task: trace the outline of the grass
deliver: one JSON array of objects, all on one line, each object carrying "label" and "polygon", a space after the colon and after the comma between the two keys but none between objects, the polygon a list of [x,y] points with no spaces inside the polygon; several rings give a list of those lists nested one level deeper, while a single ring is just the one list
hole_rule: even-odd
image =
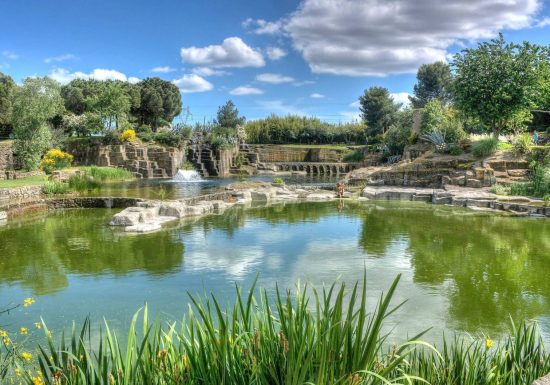
[{"label": "grass", "polygon": [[499,148],[499,140],[495,138],[486,138],[475,141],[472,145],[472,150],[473,154],[477,157],[486,157],[491,155],[495,153]]},{"label": "grass", "polygon": [[346,145],[330,144],[317,145],[313,144],[285,144],[280,146],[285,147],[299,148],[316,149],[324,149],[339,150],[343,150],[343,151],[347,150],[349,146]]},{"label": "grass", "polygon": [[55,181],[49,181],[44,184],[44,185],[42,189],[42,192],[47,195],[66,194],[72,191],[72,190],[71,186],[67,183]]},{"label": "grass", "polygon": [[130,180],[134,178],[134,174],[127,170],[121,168],[109,167],[104,167],[93,166],[89,167],[79,167],[79,169],[83,171],[88,175],[99,181],[115,181]]},{"label": "grass", "polygon": [[[150,322],[147,307],[136,313],[131,321],[124,347],[106,322],[100,334],[93,333],[88,319],[78,331],[74,326],[69,339],[62,333],[56,343],[44,322],[42,328],[47,339],[46,344],[38,348],[38,360],[34,365],[16,361],[27,384],[32,384],[39,370],[45,384],[97,385],[246,384],[300,385],[304,384],[331,385],[403,384],[468,385],[528,384],[550,371],[550,358],[544,348],[535,324],[522,324],[498,344],[487,338],[459,337],[444,343],[440,351],[419,340],[421,333],[398,346],[388,346],[387,335],[383,330],[387,317],[399,309],[402,304],[392,307],[391,302],[399,280],[399,275],[375,305],[367,305],[366,278],[350,287],[334,284],[321,290],[298,285],[295,294],[277,289],[273,304],[264,290],[255,290],[255,284],[246,294],[237,288],[235,304],[226,312],[214,297],[202,298],[190,296],[191,304],[187,317],[180,323]],[[15,367],[8,371],[13,376]]]},{"label": "grass", "polygon": [[45,175],[39,175],[19,179],[9,180],[0,180],[0,188],[13,188],[27,186],[31,186],[44,185],[48,181],[48,177]]}]

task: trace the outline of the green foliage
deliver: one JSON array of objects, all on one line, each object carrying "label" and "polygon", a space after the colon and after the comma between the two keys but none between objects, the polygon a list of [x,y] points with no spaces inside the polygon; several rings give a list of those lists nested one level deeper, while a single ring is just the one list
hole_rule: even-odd
[{"label": "green foliage", "polygon": [[540,77],[540,65],[547,60],[544,50],[538,46],[525,42],[521,44],[506,43],[502,35],[497,39],[481,43],[476,48],[464,50],[455,56],[453,64],[456,74],[453,88],[455,99],[459,107],[464,113],[477,119],[487,127],[491,129],[496,137],[504,129],[508,127],[515,118],[524,111],[529,109],[533,100]]},{"label": "green foliage", "polygon": [[42,188],[42,192],[47,195],[66,194],[70,192],[71,188],[68,183],[61,182],[57,181],[49,181],[44,184]]},{"label": "green foliage", "polygon": [[531,149],[532,141],[531,135],[527,134],[521,134],[516,137],[513,142],[512,145],[513,152],[518,155],[524,155],[530,153]]},{"label": "green foliage", "polygon": [[127,170],[121,168],[109,167],[102,167],[92,166],[82,168],[85,173],[90,176],[96,180],[103,181],[114,181],[129,180],[134,178],[134,174]]},{"label": "green foliage", "polygon": [[499,140],[495,138],[488,138],[475,141],[472,145],[472,150],[473,154],[477,157],[485,157],[489,156],[493,154],[498,150],[499,146]]},{"label": "green foliage", "polygon": [[388,89],[381,87],[372,87],[367,90],[365,90],[363,95],[359,97],[360,109],[363,120],[367,125],[367,131],[368,135],[372,136],[386,133],[395,122],[397,113],[401,105],[394,103],[393,99],[390,95]]},{"label": "green foliage", "polygon": [[168,81],[163,80],[157,77],[145,79],[138,84],[140,92],[140,105],[136,112],[137,118],[140,124],[147,124],[151,126],[153,131],[157,131],[159,127],[169,124],[182,110],[182,103],[180,90],[175,85]]},{"label": "green foliage", "polygon": [[445,136],[447,143],[457,143],[461,140],[465,139],[467,135],[463,128],[463,124],[456,111],[452,108],[446,108],[439,99],[433,99],[426,104],[422,112],[422,119],[421,132],[424,134],[428,134],[432,132],[442,132]]},{"label": "green foliage", "polygon": [[166,146],[175,147],[181,147],[184,143],[184,139],[181,135],[176,132],[172,131],[159,131],[153,137],[155,142],[162,145]]},{"label": "green foliage", "polygon": [[212,147],[217,149],[230,148],[237,144],[236,131],[229,127],[218,126],[213,128],[209,134],[208,133],[207,139],[210,143]]},{"label": "green foliage", "polygon": [[[367,300],[365,279],[348,289],[343,283],[318,290],[298,285],[295,296],[278,290],[272,305],[265,290],[256,291],[254,284],[247,294],[237,288],[235,304],[226,311],[215,297],[207,298],[190,297],[192,303],[188,316],[180,323],[150,322],[147,306],[135,314],[130,323],[125,344],[122,344],[107,322],[99,336],[93,333],[90,321],[86,320],[79,331],[74,326],[69,337],[62,333],[56,343],[46,324],[42,323],[46,342],[39,347],[37,370],[41,371],[48,385],[55,384],[54,378],[62,377],[65,383],[73,385],[107,384],[112,385],[183,384],[331,384],[354,385],[389,384],[477,385],[528,384],[550,371],[550,359],[535,323],[524,323],[516,327],[512,324],[511,333],[495,343],[488,337],[463,336],[444,341],[441,349],[420,341],[422,332],[402,344],[389,347],[386,319],[403,304],[392,307],[391,302],[397,287],[399,276],[373,306]],[[24,371],[23,380],[32,385],[32,378]]]},{"label": "green foliage", "polygon": [[276,184],[280,185],[284,184],[283,178],[282,180],[280,177],[276,177],[273,179],[273,183]]},{"label": "green foliage", "polygon": [[364,159],[364,154],[362,151],[356,150],[352,152],[347,154],[343,157],[344,162],[350,162],[355,163],[362,162]]},{"label": "green foliage", "polygon": [[510,185],[510,195],[529,196],[544,198],[550,194],[550,167],[542,163],[535,162],[533,166],[530,181],[523,183],[515,183]]},{"label": "green foliage", "polygon": [[275,115],[271,115],[266,118],[247,122],[245,126],[247,139],[249,143],[301,144],[364,143],[365,137],[365,125],[360,123],[331,124],[321,121],[317,118],[309,117],[302,117],[295,115],[288,115],[284,117],[280,117]]},{"label": "green foliage", "polygon": [[5,130],[9,133],[12,129],[11,115],[12,113],[12,107],[15,89],[16,89],[16,85],[11,77],[0,72],[0,131]]},{"label": "green foliage", "polygon": [[228,100],[225,105],[219,107],[217,113],[216,124],[222,127],[231,128],[236,129],[238,125],[243,125],[246,121],[245,117],[239,116],[239,112],[232,101]]},{"label": "green foliage", "polygon": [[17,88],[14,97],[11,120],[14,128],[13,132],[15,140],[14,150],[24,169],[31,170],[38,168],[42,156],[51,143],[52,135],[49,120],[53,118],[62,108],[62,101],[58,83],[46,77],[44,78],[28,78],[24,81],[23,85]]},{"label": "green foliage", "polygon": [[79,192],[86,191],[90,191],[94,190],[99,189],[101,185],[96,179],[91,176],[84,173],[83,174],[79,173],[80,174],[74,174],[69,177],[68,185],[70,190]]},{"label": "green foliage", "polygon": [[449,66],[443,62],[436,62],[432,64],[425,64],[421,65],[417,72],[417,82],[414,86],[413,92],[414,96],[410,97],[413,108],[423,108],[431,101],[436,100],[440,101],[443,105],[449,104],[451,100],[451,92],[452,76]]},{"label": "green foliage", "polygon": [[412,109],[409,108],[402,111],[397,112],[394,119],[394,123],[384,137],[384,142],[388,149],[389,155],[401,155],[406,145],[411,144],[414,139],[411,135],[411,131],[413,124],[413,118]]}]

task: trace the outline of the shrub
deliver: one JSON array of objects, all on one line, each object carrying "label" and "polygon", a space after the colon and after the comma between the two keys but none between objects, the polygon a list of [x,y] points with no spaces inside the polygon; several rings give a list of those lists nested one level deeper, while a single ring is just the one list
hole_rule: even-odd
[{"label": "shrub", "polygon": [[445,135],[442,131],[436,130],[423,135],[421,138],[422,139],[434,145],[437,152],[444,152],[447,148],[446,136]]},{"label": "shrub", "polygon": [[527,154],[531,151],[531,147],[532,141],[531,136],[528,134],[521,134],[516,137],[513,142],[512,147],[513,152],[518,155],[522,155]]},{"label": "shrub", "polygon": [[121,142],[120,138],[116,131],[111,130],[107,130],[109,131],[106,131],[102,139],[103,144],[110,145],[116,144],[120,144]]},{"label": "shrub", "polygon": [[134,140],[136,137],[136,132],[132,129],[126,129],[121,133],[119,135],[119,139],[124,142],[128,142]]},{"label": "shrub", "polygon": [[42,190],[43,193],[48,195],[61,194],[65,194],[71,191],[69,184],[62,182],[52,181],[48,181],[43,185]]},{"label": "shrub", "polygon": [[477,157],[485,157],[489,156],[493,154],[498,150],[499,144],[499,140],[495,138],[488,138],[484,139],[480,139],[472,144],[472,150],[473,154]]},{"label": "shrub", "polygon": [[183,137],[177,133],[172,131],[162,131],[154,134],[154,141],[161,145],[173,147],[180,147],[183,145],[184,141]]},{"label": "shrub", "polygon": [[42,159],[40,164],[40,168],[47,173],[51,173],[53,170],[57,170],[65,168],[70,166],[73,160],[73,156],[59,149],[55,148],[47,151],[47,152]]},{"label": "shrub", "polygon": [[362,151],[356,150],[352,152],[345,155],[343,159],[345,163],[346,162],[362,162],[364,159],[364,155]]},{"label": "shrub", "polygon": [[450,155],[457,156],[462,154],[462,148],[459,146],[455,144],[451,144],[447,146],[447,151]]},{"label": "shrub", "polygon": [[276,177],[273,179],[273,183],[276,184],[284,184],[284,183],[283,179],[279,178],[280,177]]}]

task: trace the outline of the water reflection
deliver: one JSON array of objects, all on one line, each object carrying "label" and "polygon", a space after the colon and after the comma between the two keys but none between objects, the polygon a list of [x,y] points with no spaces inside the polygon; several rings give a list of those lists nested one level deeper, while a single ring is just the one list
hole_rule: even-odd
[{"label": "water reflection", "polygon": [[151,275],[165,275],[178,269],[183,262],[184,244],[170,232],[161,232],[139,236],[130,236],[113,231],[106,224],[114,213],[108,210],[68,210],[51,213],[37,221],[28,221],[7,226],[0,231],[0,283],[20,283],[23,287],[28,288],[36,295],[42,295],[68,288],[68,274],[91,275],[112,274],[116,276],[126,275],[134,271],[143,271]]},{"label": "water reflection", "polygon": [[[93,313],[123,322],[144,300],[154,305],[157,310],[179,316],[185,309],[185,292],[212,292],[224,300],[232,300],[234,283],[247,286],[260,272],[260,285],[272,292],[277,281],[281,287],[292,287],[297,280],[321,284],[339,278],[350,283],[361,278],[363,267],[367,269],[372,302],[399,272],[404,275],[395,302],[408,299],[410,303],[391,321],[398,332],[416,331],[435,325],[437,334],[442,330],[486,331],[496,335],[508,325],[510,315],[516,320],[527,318],[549,319],[550,221],[509,217],[420,203],[345,203],[332,202],[294,204],[229,210],[223,215],[207,217],[181,224],[153,234],[129,236],[113,231],[105,225],[114,212],[106,210],[79,210],[58,212],[30,222],[13,223],[0,230],[0,304],[15,295],[21,297],[29,291],[48,300],[66,301],[64,319],[72,319],[91,311],[77,296],[90,296],[104,299],[93,306]],[[40,314],[48,318],[57,316],[43,307]]]}]

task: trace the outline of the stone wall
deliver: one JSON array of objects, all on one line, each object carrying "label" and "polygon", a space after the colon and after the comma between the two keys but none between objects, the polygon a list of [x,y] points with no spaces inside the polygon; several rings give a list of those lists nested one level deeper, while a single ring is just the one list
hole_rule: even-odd
[{"label": "stone wall", "polygon": [[249,145],[250,152],[258,153],[259,162],[265,163],[282,162],[311,162],[334,163],[339,163],[343,162],[343,158],[347,151],[342,149],[320,148],[322,147],[311,148],[306,146],[302,147],[296,146],[270,145]]},{"label": "stone wall", "polygon": [[98,142],[88,141],[76,141],[69,144],[68,150],[74,157],[74,165],[90,165],[118,167],[134,172],[135,176],[139,178],[169,178],[173,177],[184,160],[185,152],[183,149],[156,145],[136,144],[130,143],[119,145],[103,145]]},{"label": "stone wall", "polygon": [[18,204],[35,201],[41,197],[42,191],[42,186],[21,186],[23,187],[11,188],[0,188],[0,208],[9,206],[14,204]]},{"label": "stone wall", "polygon": [[0,141],[0,170],[8,170],[14,168],[14,159],[12,151],[12,141]]}]

